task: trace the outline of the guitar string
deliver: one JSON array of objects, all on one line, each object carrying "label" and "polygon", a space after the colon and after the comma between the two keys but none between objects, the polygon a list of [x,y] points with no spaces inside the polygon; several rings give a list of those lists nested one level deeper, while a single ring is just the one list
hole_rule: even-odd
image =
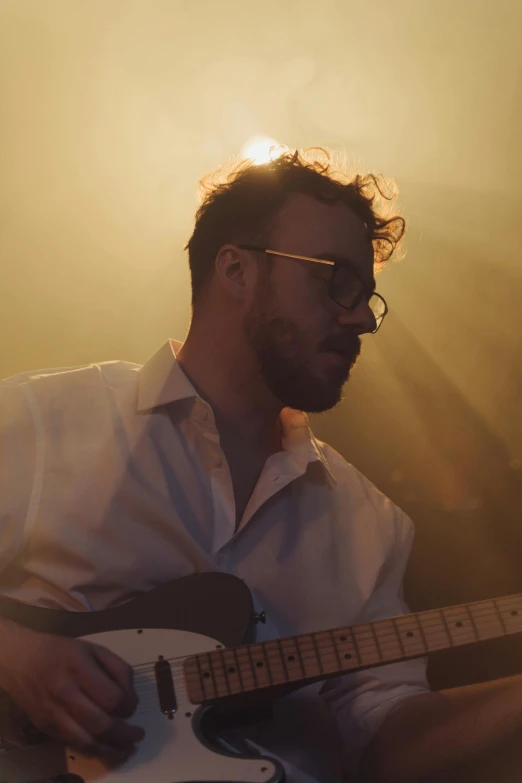
[{"label": "guitar string", "polygon": [[[211,687],[211,693],[217,696],[229,694],[271,686],[270,676],[278,681],[274,684],[303,680],[308,678],[348,673],[366,665],[372,666],[404,660],[405,656],[397,649],[397,654],[387,660],[382,660],[375,652],[375,648],[371,649],[374,654],[373,660],[366,662],[353,660],[352,664],[339,668],[337,662],[332,666],[318,663],[314,650],[310,646],[309,650],[302,651],[304,666],[297,668],[288,677],[287,668],[282,659],[278,661],[271,661],[268,666],[260,670],[254,669],[249,662],[240,662],[239,668],[241,672],[243,681],[249,679],[248,683],[232,685],[227,684],[228,677],[225,673],[222,663],[212,666],[215,675],[220,681],[215,688]],[[190,674],[187,676],[180,670],[177,674],[173,674],[173,684],[177,687],[190,688],[194,683],[194,679],[190,684]],[[421,657],[426,653],[423,648],[409,651],[410,657]],[[204,690],[204,685],[199,677],[195,677],[195,684]],[[329,652],[335,659],[335,655],[329,648]],[[264,682],[259,682],[260,677],[264,678]],[[208,693],[207,698],[212,696]],[[220,695],[219,690],[223,691]]]},{"label": "guitar string", "polygon": [[[413,613],[386,620],[377,620],[373,625],[378,634],[379,643],[387,644],[387,638],[398,642],[398,638],[412,630],[417,634],[419,630],[418,624],[409,620],[414,620],[419,615]],[[364,648],[374,651],[376,647],[374,640],[368,644],[361,637],[361,633],[367,632],[373,640],[372,628],[365,624],[332,629],[348,639],[340,644],[349,644],[352,634],[356,636],[357,644],[360,650]],[[503,632],[498,635],[498,627],[502,624],[497,611],[487,611],[480,616],[474,613],[473,619],[480,624],[480,633],[485,634],[495,626],[495,635],[504,636],[518,632],[518,628],[509,629],[507,633]],[[452,637],[448,633],[442,620],[435,616],[440,614],[440,610],[429,610],[434,616],[430,627],[427,622],[423,622],[421,627],[425,634],[430,634],[437,628],[437,633],[447,639]],[[300,636],[277,639],[282,644],[298,644],[301,652],[307,643],[305,639],[309,636],[329,635],[331,631],[319,631],[312,634],[304,634]],[[206,655],[217,652],[217,650],[210,650],[198,653],[181,656],[177,656],[164,659],[170,663],[199,655]],[[454,636],[470,634],[472,637],[471,641],[480,641],[475,632],[469,630],[469,618],[465,617],[467,625],[465,630],[453,630]],[[155,662],[152,661],[134,665],[134,670],[154,668]],[[261,642],[250,645],[241,645],[235,648],[237,652],[244,647],[256,647],[272,643],[277,640],[269,640],[265,643]],[[399,634],[393,627],[393,621],[398,625],[406,626],[407,622],[410,627],[401,629],[403,633]],[[378,626],[389,622],[392,626],[390,630],[384,630]],[[334,649],[332,641],[322,646],[326,649]],[[233,648],[223,647],[221,651],[225,653]],[[513,618],[503,618],[514,624]],[[522,615],[518,621],[522,621]],[[487,627],[483,622],[487,621]],[[450,644],[444,646],[454,646]]]},{"label": "guitar string", "polygon": [[[361,632],[367,629],[369,634],[373,635],[372,625],[376,631],[382,630],[378,627],[388,623],[405,625],[411,621],[415,629],[418,630],[417,621],[425,620],[432,615],[435,621],[433,625],[441,628],[441,633],[447,638],[448,634],[442,621],[438,618],[443,612],[446,616],[449,612],[462,612],[466,617],[466,622],[469,618],[468,608],[476,610],[472,616],[474,620],[482,620],[492,618],[491,623],[495,620],[501,623],[500,615],[503,609],[508,610],[508,606],[500,607],[500,602],[519,601],[522,611],[522,593],[496,600],[498,607],[479,606],[484,602],[481,601],[439,609],[432,609],[389,618],[383,618],[370,623],[357,624],[352,626],[343,626],[331,629],[301,635],[304,639],[308,636],[317,636],[321,634],[329,634],[338,632],[342,635],[351,634],[357,631]],[[385,636],[398,637],[397,631],[393,629],[378,635],[379,643]],[[287,641],[292,642],[300,640],[298,635],[277,640],[283,643]],[[179,656],[165,659],[169,661],[181,660],[199,653],[194,653],[187,656]],[[133,668],[153,666],[155,662],[150,661],[142,664],[136,664]],[[422,631],[429,631],[426,622],[422,622]],[[480,609],[485,609],[481,616],[476,613]],[[275,640],[269,640],[266,642],[257,644],[265,644]],[[212,651],[205,651],[200,654],[207,654]],[[223,648],[225,652],[233,648]],[[255,644],[243,646],[257,646]],[[486,603],[491,604],[491,600]]]},{"label": "guitar string", "polygon": [[[422,629],[426,635],[432,632],[435,627],[440,630],[436,631],[446,639],[451,638],[440,619],[437,619],[437,615],[446,614],[450,612],[463,612],[465,607],[450,607],[442,610],[438,609],[428,610],[424,612],[410,614],[388,619],[375,621],[374,625],[379,631],[378,637],[380,645],[386,644],[385,636],[390,637],[397,644],[400,636],[397,631],[393,629],[388,632],[382,633],[382,627],[378,628],[379,624],[396,621],[397,625],[401,624],[404,626],[407,622],[418,618],[423,620]],[[522,631],[522,627],[510,629],[506,632],[498,634],[498,626],[501,622],[502,611],[508,611],[510,607],[506,606],[507,602],[520,601],[519,595],[502,599],[503,606],[500,606],[500,599],[496,599],[500,607],[491,609],[486,606],[478,606],[474,607],[473,619],[481,623],[479,631],[481,634],[488,633],[484,622],[485,620],[491,630],[495,624],[494,637],[485,636],[484,640],[488,638],[497,638]],[[375,656],[376,649],[375,640],[367,644],[357,635],[357,631],[362,631],[367,630],[370,635],[372,633],[367,624],[363,624],[356,626],[348,626],[344,628],[333,629],[333,631],[347,636],[347,640],[342,644],[350,644],[352,633],[356,636],[361,662],[369,650]],[[317,662],[317,655],[315,651],[315,645],[302,640],[298,641],[299,637],[288,637],[290,638],[277,640],[283,644],[299,645],[299,650],[302,655],[306,655],[311,654]],[[293,676],[287,678],[283,669],[282,656],[276,653],[282,662],[275,661],[269,664],[270,672],[275,675],[282,674],[283,676],[282,682],[292,681]],[[137,664],[132,668],[140,674],[154,673],[154,661]],[[173,663],[177,661],[183,661],[188,658],[192,658],[198,655],[209,655],[217,651],[214,650],[201,653],[196,653],[164,659],[169,663]],[[187,685],[186,676],[181,670],[182,667],[178,667],[180,670],[178,674],[172,673],[173,681],[175,685]],[[344,673],[348,673],[352,670],[358,668],[358,662],[354,660],[354,665],[341,669],[337,666],[330,672],[324,672],[326,674]],[[318,640],[317,646],[321,652],[328,652],[335,655],[335,648],[333,643],[325,644]],[[312,673],[307,675],[303,668],[299,666],[299,670],[295,671],[295,680],[304,679],[308,677],[316,676]],[[471,634],[468,627],[465,631],[460,631],[459,637],[468,634],[472,637],[469,642],[480,641],[475,632]],[[412,655],[417,655],[420,657],[426,652],[430,651],[429,646],[426,651],[426,646],[421,642],[423,649],[409,652]],[[243,674],[245,668],[255,672],[250,663],[242,663],[241,667]],[[465,643],[460,637],[455,644],[444,644],[445,649],[451,646],[459,646],[458,642]],[[429,616],[435,621],[430,629],[426,621]],[[320,670],[318,663],[312,663],[306,660],[307,666],[314,666]],[[276,640],[267,640],[269,642],[259,643],[260,650],[264,652],[262,645],[276,641]],[[377,665],[381,662],[379,655],[376,660],[372,661],[370,665]],[[329,631],[320,631],[313,635],[317,636],[323,633],[327,634]],[[414,631],[418,631],[417,623],[412,623]],[[222,653],[230,652],[231,648],[223,648]],[[255,676],[251,676],[254,686],[257,687]],[[0,713],[5,712],[6,708],[0,705]],[[215,671],[216,667],[215,662],[210,661]],[[510,614],[506,619],[511,622],[513,622]],[[216,671],[217,676],[222,676],[220,671]],[[287,654],[292,654],[291,650],[286,650]],[[324,673],[318,670],[317,676]],[[404,629],[403,633],[407,633],[409,629]],[[223,662],[218,662],[221,668]],[[280,672],[277,671],[277,667],[280,667]],[[256,643],[251,647],[257,647]],[[337,648],[339,648],[339,643],[336,644]],[[241,647],[235,649],[240,651]],[[392,641],[387,643],[395,644]],[[305,633],[304,638],[308,637]]]},{"label": "guitar string", "polygon": [[[323,674],[348,673],[352,670],[358,668],[358,662],[354,660],[354,665],[340,670],[338,666],[334,667],[331,672],[323,672],[317,661],[317,656],[314,644],[309,644],[306,650],[306,642],[301,641],[299,645],[300,651],[302,656],[311,655],[316,661],[305,660],[306,665],[314,668],[318,671],[311,672],[307,674],[304,667],[300,667],[288,678],[284,670],[282,655],[278,655],[282,663],[276,661],[269,664],[271,674],[277,676],[282,675],[281,683],[295,680],[305,679],[308,677],[319,676]],[[238,694],[245,690],[252,690],[259,688],[268,687],[269,683],[263,686],[256,681],[255,670],[249,660],[247,663],[240,664],[243,676],[245,676],[252,681],[247,688],[232,689],[227,686],[225,679],[225,675],[219,671],[214,662],[210,661],[213,666],[216,675],[220,677],[223,676],[223,683],[219,683],[219,687],[223,687],[231,693]],[[157,695],[153,689],[156,685],[152,677],[155,674],[154,663],[150,662],[136,665],[133,669],[142,669],[139,673],[141,676],[148,674],[152,675],[149,683],[138,683],[136,689],[137,695],[146,693],[154,696],[153,701],[157,708],[158,704],[157,699]],[[178,665],[171,674],[174,685],[180,687],[187,688],[188,684],[183,669],[182,665]],[[376,647],[375,642],[369,645],[364,645],[359,637],[358,642],[358,648],[360,652],[360,660],[362,660],[366,652],[363,648],[365,647],[375,655]],[[196,655],[208,655],[217,652],[213,650],[200,653],[192,654],[165,659],[169,662],[183,661]],[[482,615],[482,620],[488,617],[493,617],[499,623],[498,612],[487,612]],[[319,649],[327,650],[333,654],[334,646],[331,641],[329,645],[318,644]],[[284,639],[278,640],[283,643],[289,642],[295,647],[294,638]],[[415,652],[411,651],[411,655],[417,655],[421,657],[425,651],[421,649]],[[405,615],[395,619],[399,621],[408,619],[413,615]],[[138,707],[140,712],[147,708],[147,703],[145,702]],[[398,640],[398,634],[394,631],[386,635],[388,635]],[[0,706],[0,713],[10,711],[4,707]],[[444,628],[440,620],[434,624],[438,627]],[[442,635],[448,638],[447,631],[441,630]],[[351,629],[363,628],[366,626],[352,626]],[[223,648],[223,652],[230,652],[231,648]],[[371,664],[379,664],[379,657]],[[219,668],[223,668],[223,662],[219,661]],[[200,686],[204,687],[199,678],[197,678]],[[513,629],[514,634],[522,628],[518,629]],[[431,610],[435,614],[441,610]],[[382,646],[382,637],[378,638]],[[217,696],[217,688],[213,688],[213,689]],[[423,625],[423,629],[426,633],[427,628]],[[248,677],[248,668],[251,673],[249,678]],[[286,650],[287,653],[293,654],[290,650]],[[347,626],[346,632],[350,630]],[[470,641],[476,641],[475,638]],[[224,696],[228,695],[225,692]],[[338,629],[341,631],[345,629]],[[258,645],[251,645],[255,647]]]},{"label": "guitar string", "polygon": [[[380,656],[374,640],[364,644],[360,637],[358,647],[361,654],[359,658],[363,665],[363,661],[368,651],[372,654],[373,660],[369,662],[372,665],[386,662],[386,657],[400,658],[404,658],[398,640],[398,635],[395,633],[387,635],[393,637],[394,641],[388,643],[388,648],[383,647],[385,643],[382,636],[379,636],[381,651]],[[332,642],[324,644],[318,639],[316,643],[312,642],[308,643],[301,641],[299,646],[301,654],[309,657],[306,661],[307,666],[320,670],[316,673],[321,673],[316,650],[316,646],[322,654],[328,654],[336,657],[336,651]],[[264,666],[262,670],[278,675],[283,675],[283,680],[294,679],[285,677],[283,670],[284,665],[282,656],[278,653],[274,653],[277,657],[276,661],[267,656],[268,666]],[[417,638],[414,643],[416,648],[414,650],[411,641],[406,643],[411,646],[406,651],[406,655],[421,656],[431,650],[426,650],[426,645]],[[465,643],[477,641],[475,632],[470,633],[467,628],[464,633],[460,632],[460,638],[452,641],[457,642],[454,646],[459,646],[458,642]],[[216,674],[226,676],[224,670],[226,663],[221,660],[216,661],[210,660],[209,662]],[[341,670],[337,664],[330,670],[324,673],[334,673],[338,671],[350,671],[351,669],[358,668],[358,661],[354,660],[354,665],[343,667]],[[242,671],[254,670],[249,660],[240,663]],[[188,658],[194,657],[194,655],[189,655],[176,658],[168,659],[169,661],[184,660]],[[445,639],[449,638],[447,632],[441,630],[438,636],[442,635]],[[301,679],[301,666],[295,673],[298,679]],[[151,674],[154,670],[153,666],[147,668],[147,664],[137,665],[146,667]],[[261,645],[259,651],[265,657],[267,652]],[[215,656],[215,651],[206,651],[200,655],[208,655],[213,652]],[[522,631],[522,627],[513,629],[513,633]],[[185,680],[185,674],[181,673],[181,679]],[[442,647],[447,648],[449,644],[445,643]],[[287,649],[285,652],[292,654],[292,651]],[[425,633],[429,633],[428,629],[424,628]],[[304,676],[313,676],[313,674],[307,675],[305,671]],[[225,647],[222,652],[228,652]],[[484,633],[484,626],[481,631]]]},{"label": "guitar string", "polygon": [[[370,652],[375,658],[376,646],[373,639],[369,644],[355,632],[367,630],[367,625],[348,627],[345,629],[338,629],[342,635],[347,635],[347,642],[350,647],[353,647],[353,641],[349,639],[352,630],[357,638],[357,646],[360,653],[359,658],[362,662],[365,656]],[[370,663],[379,664],[381,656],[383,659],[386,655],[393,655],[397,650],[399,634],[393,629],[388,632],[378,634],[379,641],[381,646],[382,655]],[[314,644],[306,641],[303,638],[299,643],[296,637],[291,637],[287,640],[283,639],[279,640],[282,644],[289,644],[295,647],[298,642],[299,650],[302,655],[311,655],[317,662],[317,657]],[[442,610],[429,610],[430,614],[432,613],[435,621],[430,629],[425,621],[422,625],[423,631],[427,636],[436,627],[439,635],[446,639],[450,638],[440,619],[435,618]],[[501,622],[496,611],[483,611],[480,617],[475,612],[474,620],[481,622],[481,632],[485,634],[484,620],[487,620],[490,627],[493,620],[497,621],[494,625],[498,628],[496,624]],[[154,673],[154,662],[147,662],[142,664],[137,664],[132,668],[139,673]],[[322,653],[335,654],[335,648],[332,642],[325,644],[318,640],[317,646]],[[283,664],[276,660],[269,664],[270,671],[274,674],[282,673]],[[422,656],[423,652],[429,652],[429,647],[427,651],[424,644],[417,639],[416,644],[421,644],[421,648],[409,651],[411,655],[417,655]],[[169,663],[180,661],[193,657],[199,653],[194,654],[174,657],[166,659]],[[414,619],[415,615],[411,614],[394,618],[398,624]],[[349,671],[358,666],[358,662],[354,660],[354,665],[339,670],[338,666],[334,667],[330,673],[334,673],[337,671]],[[476,633],[471,634],[468,628],[464,632],[460,631],[460,636],[471,636],[470,641],[476,641]],[[307,676],[314,676],[303,673],[303,677],[300,677],[301,671],[301,666],[295,673],[297,679],[301,679]],[[254,668],[248,663],[243,663],[241,667],[242,671]],[[185,681],[185,674],[181,673],[177,679],[177,684]],[[309,666],[314,666],[320,668],[317,663],[306,661]],[[393,645],[393,649],[388,648],[384,649],[384,644]],[[207,655],[214,651],[206,651],[198,654]],[[210,661],[211,665],[216,669],[216,662]],[[387,622],[385,621],[376,621],[376,627],[380,623]],[[512,633],[516,633],[519,629],[512,629]],[[223,648],[223,653],[227,652],[227,648]],[[385,636],[389,637],[390,641],[385,640]],[[278,667],[281,667],[281,672],[277,672]],[[285,652],[292,654],[288,648]],[[281,659],[281,655],[276,653],[277,657]],[[263,647],[261,646],[259,651],[263,652]],[[328,632],[316,632],[319,634]],[[336,644],[337,648],[339,648],[339,643]],[[367,633],[371,634],[369,628]],[[220,668],[223,664],[219,662]],[[423,618],[426,619],[426,613]],[[459,639],[451,641],[459,641]],[[257,648],[257,645],[252,646]],[[461,642],[465,640],[460,639]],[[501,634],[502,636],[507,634]]]},{"label": "guitar string", "polygon": [[[367,666],[376,666],[406,659],[410,657],[422,657],[427,653],[423,646],[408,650],[405,655],[397,648],[392,652],[388,649],[381,658],[374,647],[362,650],[359,658],[350,658],[351,663],[340,668],[335,660],[332,665],[326,664],[323,658],[321,667],[314,650],[311,645],[308,649],[301,649],[304,666],[297,665],[289,677],[285,671],[289,666],[284,664],[282,659],[270,661],[269,665],[258,671],[247,661],[239,661],[239,667],[233,667],[240,670],[243,676],[248,676],[249,671],[254,686],[256,683],[255,673],[259,677],[264,673],[271,674],[279,678],[281,682],[290,682],[314,676],[346,673]],[[180,672],[172,675],[174,684],[188,684],[190,680],[201,683],[201,678],[198,676],[194,677],[189,673]],[[213,670],[215,675],[225,680],[226,676],[222,662],[209,661],[206,667]],[[322,648],[322,654],[327,653],[336,659],[334,648]],[[367,659],[369,649],[372,655],[371,660]],[[155,669],[151,668],[149,672],[152,678]],[[227,672],[232,673],[228,667]]]},{"label": "guitar string", "polygon": [[[299,666],[291,676],[287,677],[284,670],[283,658],[279,654],[280,662],[276,661],[269,664],[271,674],[277,676],[282,675],[281,681],[286,682],[294,680],[306,679],[308,677],[318,676],[323,673],[328,674],[334,674],[338,672],[347,672],[358,667],[358,662],[354,660],[354,665],[341,670],[336,665],[331,672],[322,672],[317,661],[317,655],[313,645],[302,641],[299,645],[300,651],[302,656],[312,656],[313,661],[304,660],[308,667],[312,667],[314,671],[307,673],[304,666]],[[138,683],[136,688],[138,697],[140,693],[150,693],[155,684],[152,678],[155,673],[154,663],[137,664],[133,669],[142,669],[137,673],[143,675],[149,674],[152,675],[150,683]],[[255,671],[249,660],[246,665],[240,662],[240,666],[243,676],[245,676],[245,668],[251,672],[248,688],[234,688],[233,693],[239,693],[243,690],[250,690],[264,686],[259,686],[255,676]],[[178,665],[171,674],[174,685],[180,687],[189,687],[181,665]],[[368,649],[375,655],[376,644],[364,645],[359,637],[358,647],[360,654],[360,660],[362,661]],[[219,660],[219,667],[215,666],[216,662],[210,661],[211,666],[213,666],[216,675],[223,676],[223,682],[225,685],[225,689],[231,693],[232,689],[226,686],[224,673],[223,674],[217,669],[223,667],[223,662]],[[174,657],[166,660],[170,662],[183,661],[194,656],[194,654]],[[330,644],[326,645],[319,643],[317,646],[324,651],[328,650],[331,654],[335,647],[331,641]],[[281,643],[290,642],[292,648],[296,648],[296,641],[293,639],[286,640],[282,639]],[[395,631],[387,635],[394,638],[397,644],[398,635]],[[422,656],[425,650],[421,649],[410,653]],[[489,612],[487,616],[493,616],[498,620],[496,613]],[[201,655],[209,655],[212,651],[206,651]],[[379,664],[379,659],[372,661],[373,664]],[[285,652],[291,655],[292,651],[287,649]],[[0,712],[5,712],[4,708],[0,707]],[[441,626],[440,619],[437,624],[437,627]],[[223,648],[223,653],[227,652],[227,648]],[[200,682],[200,686],[204,689],[204,685]],[[223,687],[222,682],[218,686]],[[404,616],[405,619],[411,616]],[[382,646],[382,636],[380,640]],[[446,639],[448,636],[445,631]],[[217,689],[215,689],[217,696]]]},{"label": "guitar string", "polygon": [[[302,655],[312,654],[316,661],[317,661],[316,645],[322,652],[328,651],[331,655],[335,650],[334,644],[330,641],[330,643],[326,645],[321,643],[320,641],[315,644],[307,644],[303,639],[299,644],[300,651]],[[283,670],[282,659],[282,655],[277,656],[281,659],[281,663],[277,662],[278,661],[269,663],[269,667],[272,674],[276,675],[281,674],[283,675],[283,682],[288,680]],[[172,678],[175,685],[187,685],[185,675],[181,670],[181,666],[178,667],[178,672],[172,672]],[[481,619],[482,621],[487,618],[493,618],[498,622],[500,622],[498,611],[488,611],[483,613],[480,619],[476,613],[473,619],[477,620]],[[136,665],[133,669],[142,669],[142,674],[147,672],[154,673],[154,664],[150,663],[140,664]],[[450,637],[439,619],[434,625],[441,629],[440,633],[447,638]],[[167,659],[170,662],[181,661],[195,656],[191,655],[186,656],[179,656]],[[402,616],[398,618],[393,618],[398,624],[402,621],[406,620],[413,619],[415,615],[411,615]],[[317,675],[322,674],[321,668],[317,662],[315,663],[308,661],[306,663],[318,670]],[[376,647],[374,640],[371,644],[364,646],[375,655]],[[386,635],[394,638],[397,642],[399,634],[394,630],[386,634]],[[346,631],[354,631],[363,629],[366,627],[364,626],[354,626],[350,628],[346,627]],[[358,643],[359,651],[362,653],[363,649],[362,641],[359,636]],[[314,676],[314,672],[307,675],[304,667],[300,667],[303,671],[304,677],[309,676]],[[382,633],[378,638],[381,646],[381,652],[383,643],[384,641]],[[258,686],[255,675],[251,677],[254,687]],[[337,665],[331,672],[324,672],[325,674],[334,673],[340,669]],[[434,615],[439,614],[442,610],[428,610]],[[430,632],[425,622],[423,626],[423,632]],[[411,651],[411,655],[418,653],[422,656],[422,649],[417,651]],[[253,668],[250,662],[246,666],[247,670],[249,667],[254,675]],[[296,646],[297,640],[291,638],[288,640]],[[215,661],[210,660],[210,664],[216,669]],[[301,679],[300,675],[301,671],[297,671],[297,679]],[[205,651],[202,655],[209,655],[211,651]],[[374,663],[378,663],[380,657],[384,657],[384,655],[380,655]],[[223,668],[223,662],[219,661],[219,668]],[[222,676],[221,672],[216,671],[217,676]],[[144,691],[138,686],[138,691],[143,693]],[[362,661],[364,654],[361,654],[359,657]],[[261,645],[259,650],[263,651],[263,647]],[[386,622],[384,621],[377,621],[376,625],[381,622]],[[4,709],[0,707],[0,712],[4,711]],[[484,634],[484,625],[481,630]],[[286,640],[282,639],[281,641],[283,644]],[[316,632],[319,634],[328,632]],[[357,668],[357,662],[353,668]],[[426,613],[424,613],[424,620],[426,617]],[[514,632],[519,629],[513,629]],[[488,623],[492,622],[488,619]],[[345,629],[340,629],[338,630],[342,631]],[[350,667],[346,668],[350,671]],[[281,669],[278,673],[277,669]],[[422,644],[423,648],[426,645]],[[255,647],[258,645],[251,645]],[[225,652],[226,648],[222,650]],[[370,634],[371,631],[367,630]],[[146,689],[150,691],[150,688]]]}]

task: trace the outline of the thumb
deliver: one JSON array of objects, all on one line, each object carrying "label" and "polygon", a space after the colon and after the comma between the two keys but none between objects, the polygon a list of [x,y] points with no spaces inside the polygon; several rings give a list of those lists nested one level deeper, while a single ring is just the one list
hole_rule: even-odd
[{"label": "thumb", "polygon": [[92,644],[91,651],[97,662],[106,673],[120,688],[122,697],[117,707],[113,710],[113,714],[118,717],[127,718],[131,716],[135,711],[138,703],[138,699],[133,684],[133,670],[131,666],[118,656],[106,648],[100,645]]}]

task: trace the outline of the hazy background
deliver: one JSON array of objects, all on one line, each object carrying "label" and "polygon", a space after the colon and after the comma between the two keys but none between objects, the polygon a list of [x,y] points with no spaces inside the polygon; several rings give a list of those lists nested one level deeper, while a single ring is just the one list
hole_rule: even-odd
[{"label": "hazy background", "polygon": [[[342,152],[360,168],[393,176],[399,185],[402,209],[408,221],[407,258],[383,271],[378,286],[390,304],[390,315],[378,336],[365,338],[364,356],[340,408],[314,419],[314,430],[368,475],[415,519],[418,534],[407,582],[410,604],[419,609],[522,590],[522,422],[520,417],[522,326],[521,204],[522,2],[510,0],[379,0],[373,2],[288,0],[0,0],[0,199],[1,327],[0,378],[27,370],[113,359],[143,362],[170,336],[183,340],[189,318],[189,275],[183,247],[192,229],[198,177],[237,154],[252,137],[267,135],[293,148],[320,144]],[[521,640],[512,640],[440,658],[432,670],[436,685],[520,670]]]}]

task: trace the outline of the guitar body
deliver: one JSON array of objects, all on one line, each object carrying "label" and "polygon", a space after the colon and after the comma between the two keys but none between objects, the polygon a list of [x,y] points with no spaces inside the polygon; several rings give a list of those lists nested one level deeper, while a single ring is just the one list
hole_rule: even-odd
[{"label": "guitar body", "polygon": [[226,753],[205,734],[206,719],[213,708],[192,704],[181,672],[185,657],[248,641],[253,611],[251,595],[245,584],[234,577],[219,573],[206,573],[176,580],[117,608],[97,613],[81,613],[59,612],[22,605],[1,599],[0,613],[38,630],[80,637],[105,646],[133,666],[135,687],[139,700],[138,709],[129,722],[144,727],[146,735],[134,754],[118,767],[109,767],[99,759],[84,756],[76,751],[57,747],[21,749],[0,754],[0,783],[81,783],[192,783],[236,781],[243,783],[280,783],[284,778],[282,767],[271,759],[246,757]]}]

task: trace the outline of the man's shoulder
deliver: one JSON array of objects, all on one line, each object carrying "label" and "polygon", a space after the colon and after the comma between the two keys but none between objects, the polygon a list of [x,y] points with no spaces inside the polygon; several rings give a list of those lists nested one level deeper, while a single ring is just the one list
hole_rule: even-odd
[{"label": "man's shoulder", "polygon": [[0,399],[16,397],[21,403],[24,399],[34,411],[34,405],[43,412],[59,409],[71,412],[102,407],[106,407],[108,398],[116,394],[135,399],[139,372],[141,365],[129,362],[115,360],[69,367],[48,368],[35,371],[28,371],[0,381]]},{"label": "man's shoulder", "polygon": [[409,525],[411,523],[405,513],[366,476],[331,446],[321,441],[317,442],[325,458],[330,471],[334,478],[337,491],[349,494],[352,501],[368,504],[374,509],[381,518],[389,515]]},{"label": "man's shoulder", "polygon": [[369,494],[374,494],[384,497],[383,493],[358,469],[329,444],[319,440],[316,441],[337,484],[342,488],[348,486],[351,488],[358,487],[362,489]]},{"label": "man's shoulder", "polygon": [[123,383],[131,383],[136,382],[137,374],[141,368],[139,364],[118,360],[74,366],[50,368],[23,372],[19,374],[0,380],[0,387],[15,387],[29,384],[33,390],[45,387],[61,387],[70,389],[90,385],[96,379],[106,384]]}]

